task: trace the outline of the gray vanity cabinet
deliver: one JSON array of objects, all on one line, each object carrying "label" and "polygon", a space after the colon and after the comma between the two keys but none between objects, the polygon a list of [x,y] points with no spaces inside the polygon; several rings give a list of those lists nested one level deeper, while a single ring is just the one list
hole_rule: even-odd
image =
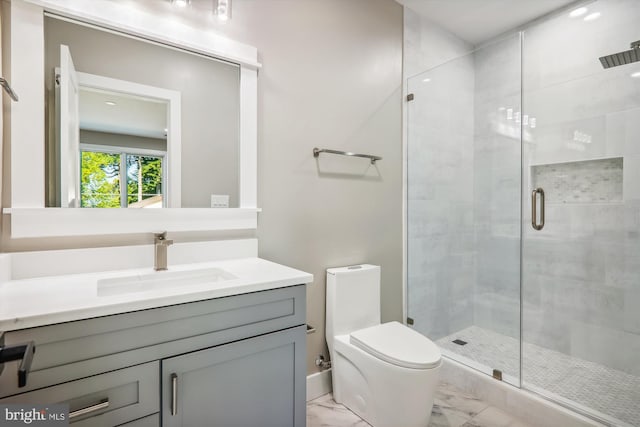
[{"label": "gray vanity cabinet", "polygon": [[144,427],[176,426],[195,427],[221,426],[226,427],[303,427],[305,422],[306,373],[305,358],[305,285],[289,287],[63,323],[5,332],[5,344],[10,345],[30,341],[35,341],[36,351],[26,385],[19,388],[17,376],[18,361],[6,362],[0,380],[0,403],[50,404],[67,403],[76,416],[71,420],[74,426],[110,427],[119,426]]},{"label": "gray vanity cabinet", "polygon": [[304,359],[306,328],[301,326],[168,359],[162,360],[163,404],[162,413],[163,427],[196,427],[200,426],[221,427],[305,427],[305,394]]}]

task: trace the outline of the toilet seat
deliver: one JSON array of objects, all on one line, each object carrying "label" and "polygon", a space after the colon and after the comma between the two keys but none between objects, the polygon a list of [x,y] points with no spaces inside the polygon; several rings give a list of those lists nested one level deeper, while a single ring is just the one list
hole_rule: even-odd
[{"label": "toilet seat", "polygon": [[397,366],[415,369],[431,369],[439,366],[441,361],[441,354],[437,346],[427,338],[406,326],[394,321],[358,330],[351,333],[349,343],[382,360]]}]

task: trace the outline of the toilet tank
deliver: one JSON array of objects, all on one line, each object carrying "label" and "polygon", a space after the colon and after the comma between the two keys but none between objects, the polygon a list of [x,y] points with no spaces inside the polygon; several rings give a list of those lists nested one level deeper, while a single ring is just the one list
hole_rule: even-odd
[{"label": "toilet tank", "polygon": [[356,330],[380,324],[380,266],[364,264],[345,267],[327,269],[326,294],[326,336],[328,347],[333,357],[333,341],[335,336],[346,334]]}]

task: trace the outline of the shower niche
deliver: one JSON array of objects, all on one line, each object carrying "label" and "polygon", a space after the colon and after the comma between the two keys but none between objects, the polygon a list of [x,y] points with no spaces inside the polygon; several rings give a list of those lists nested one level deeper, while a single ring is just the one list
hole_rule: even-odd
[{"label": "shower niche", "polygon": [[536,188],[540,187],[545,189],[547,203],[621,203],[623,199],[623,157],[614,157],[592,160],[587,160],[549,164],[532,165],[530,169],[532,186]]}]

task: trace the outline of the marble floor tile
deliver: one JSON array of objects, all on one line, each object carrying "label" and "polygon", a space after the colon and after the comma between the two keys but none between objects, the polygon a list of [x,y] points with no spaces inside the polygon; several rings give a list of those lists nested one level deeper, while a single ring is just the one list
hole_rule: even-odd
[{"label": "marble floor tile", "polygon": [[473,396],[463,393],[447,383],[440,383],[434,401],[434,409],[437,408],[442,413],[446,415],[450,415],[454,414],[468,419],[477,415],[489,406],[487,403]]},{"label": "marble floor tile", "polygon": [[489,406],[461,427],[528,427],[525,423],[521,422],[505,412],[495,407]]},{"label": "marble floor tile", "polygon": [[[470,395],[463,393],[447,383],[440,383],[434,401],[433,409],[429,427],[528,427],[505,413]],[[307,403],[307,427],[369,427],[369,424],[362,420],[356,415],[343,406],[334,401],[331,394],[327,394]]]},{"label": "marble floor tile", "polygon": [[371,426],[342,405],[336,403],[333,399],[331,394],[327,394],[311,401],[307,403],[306,423],[307,427],[369,427]]},{"label": "marble floor tile", "polygon": [[443,408],[438,406],[434,404],[430,421],[429,427],[461,427],[471,419],[461,414],[454,411],[443,410]]}]

